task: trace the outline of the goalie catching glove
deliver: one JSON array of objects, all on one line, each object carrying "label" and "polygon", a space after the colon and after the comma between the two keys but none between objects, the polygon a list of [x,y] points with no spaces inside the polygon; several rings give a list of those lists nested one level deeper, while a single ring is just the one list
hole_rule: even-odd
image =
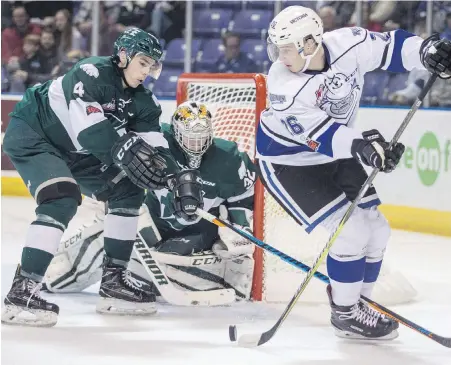
[{"label": "goalie catching glove", "polygon": [[373,129],[362,133],[364,139],[355,139],[352,144],[351,149],[352,156],[364,164],[378,169],[383,172],[388,173],[393,171],[399,162],[405,150],[405,146],[401,143],[396,143],[389,149],[389,143],[385,141],[384,137],[377,130]]},{"label": "goalie catching glove", "polygon": [[166,187],[166,175],[163,169],[167,168],[166,161],[161,157],[156,149],[148,144],[136,134],[132,133],[127,133],[118,139],[112,148],[112,155],[114,163],[121,167],[122,169],[133,183],[141,188],[154,190]]},{"label": "goalie catching glove", "polygon": [[[212,251],[218,256],[224,259],[230,259],[246,255],[251,255],[254,251],[254,245],[248,240],[238,234],[227,227],[219,227],[218,229],[219,241],[213,244]],[[223,205],[219,206],[220,214],[220,220],[227,220],[228,216],[228,209]],[[248,227],[240,226],[236,224],[231,224],[235,227],[252,235],[252,230]]]}]

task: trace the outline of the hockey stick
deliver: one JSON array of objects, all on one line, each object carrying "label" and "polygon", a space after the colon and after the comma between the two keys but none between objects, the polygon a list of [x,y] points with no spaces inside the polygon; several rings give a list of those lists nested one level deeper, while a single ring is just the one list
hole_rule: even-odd
[{"label": "hockey stick", "polygon": [[[311,267],[280,251],[274,247],[260,240],[246,232],[238,229],[228,222],[215,217],[209,213],[202,210],[198,210],[198,214],[203,218],[220,227],[227,227],[243,237],[249,240],[259,247],[269,252],[278,257],[292,266],[297,268],[305,272],[309,272]],[[451,337],[447,338],[436,334],[394,312],[372,300],[362,295],[361,299],[365,301],[373,308],[377,311],[387,316],[421,334],[446,347],[451,348]],[[326,284],[330,283],[329,277],[321,272],[316,271],[313,276],[317,278]],[[236,326],[229,326],[229,335],[231,341],[236,341]],[[243,346],[239,340],[238,344]]]},{"label": "hockey stick", "polygon": [[[279,329],[293,308],[300,296],[303,292],[319,267],[322,262],[326,257],[330,249],[358,204],[376,177],[379,171],[376,167],[367,179],[360,190],[358,194],[345,213],[334,232],[330,236],[325,246],[309,271],[282,314],[273,327],[261,334],[250,334],[241,336],[238,341],[241,346],[248,347],[253,347],[261,345],[265,343],[271,339]],[[434,73],[429,79],[398,129],[395,134],[388,147],[390,147],[397,142],[422,102],[425,96],[432,86],[438,76]]]}]

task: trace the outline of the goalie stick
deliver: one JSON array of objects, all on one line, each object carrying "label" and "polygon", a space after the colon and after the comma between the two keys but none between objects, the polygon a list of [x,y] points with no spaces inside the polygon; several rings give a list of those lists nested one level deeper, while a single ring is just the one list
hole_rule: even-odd
[{"label": "goalie stick", "polygon": [[[246,232],[240,230],[229,223],[214,216],[207,212],[198,209],[198,215],[212,223],[222,227],[227,227],[243,237],[251,241],[257,246],[269,252],[278,257],[292,266],[306,272],[310,271],[311,267],[280,251],[274,247],[260,240]],[[377,311],[387,316],[421,334],[446,347],[451,348],[451,337],[444,337],[436,334],[413,322],[392,311],[378,303],[362,295],[361,299],[365,301],[373,308]],[[313,276],[326,284],[330,283],[328,276],[320,272],[316,271]],[[229,326],[229,333],[231,341],[236,341],[236,334],[237,336],[236,326]],[[246,346],[239,341],[238,344],[241,346]]]},{"label": "goalie stick", "polygon": [[[244,347],[253,347],[261,345],[265,343],[271,339],[279,329],[293,308],[299,298],[318,269],[320,265],[327,255],[330,249],[354,210],[368,189],[371,185],[379,170],[375,168],[365,182],[359,192],[357,196],[349,207],[335,230],[330,236],[328,241],[313,265],[308,271],[306,276],[290,301],[282,314],[273,327],[261,334],[254,334],[244,335],[240,337],[238,343]],[[425,85],[395,134],[389,145],[389,147],[396,143],[409,123],[413,116],[420,106],[424,98],[432,86],[438,76],[434,73]],[[232,327],[229,331],[231,338],[236,338],[236,327]],[[204,212],[198,209],[198,214],[202,217]],[[215,218],[218,223],[220,221]]]}]

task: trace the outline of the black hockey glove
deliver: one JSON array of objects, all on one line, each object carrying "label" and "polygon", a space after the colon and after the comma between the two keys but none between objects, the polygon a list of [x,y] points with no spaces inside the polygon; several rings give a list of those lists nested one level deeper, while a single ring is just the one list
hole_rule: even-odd
[{"label": "black hockey glove", "polygon": [[127,133],[119,138],[112,148],[112,156],[114,163],[121,167],[132,182],[136,185],[144,189],[160,189],[166,187],[166,176],[164,170],[167,166],[165,160],[160,156],[155,148],[149,145],[142,139],[134,133]]},{"label": "black hockey glove", "polygon": [[129,194],[135,193],[144,195],[141,188],[132,182],[127,176],[124,170],[123,170],[115,164],[107,166],[105,164],[100,167],[101,172],[100,177],[105,183],[96,190],[92,192],[93,196],[96,200],[104,202],[108,202],[111,197],[114,197],[115,192],[126,192]]},{"label": "black hockey glove", "polygon": [[446,79],[451,78],[451,41],[446,39],[440,39],[438,34],[434,34],[425,40],[424,40],[420,49],[420,57],[422,63],[428,71],[434,74],[437,74],[439,78]]},{"label": "black hockey glove", "polygon": [[363,164],[377,168],[381,171],[387,173],[392,172],[396,167],[404,153],[405,147],[402,143],[395,143],[390,150],[388,147],[389,143],[385,141],[384,137],[377,130],[373,129],[362,133],[364,139],[355,139],[352,144],[351,148],[351,152],[354,158],[360,160]]},{"label": "black hockey glove", "polygon": [[202,186],[202,182],[199,171],[195,170],[183,170],[168,180],[169,189],[174,193],[174,200],[173,202],[175,214],[186,221],[193,221],[197,219],[195,212],[197,208],[203,208]]}]

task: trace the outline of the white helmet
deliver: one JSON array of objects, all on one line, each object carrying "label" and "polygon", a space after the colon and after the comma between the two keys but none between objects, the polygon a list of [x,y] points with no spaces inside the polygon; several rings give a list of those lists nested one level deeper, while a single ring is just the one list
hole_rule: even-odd
[{"label": "white helmet", "polygon": [[314,53],[308,56],[303,53],[304,49],[304,42],[311,37],[319,46],[322,42],[323,30],[323,24],[321,19],[312,9],[301,6],[289,6],[282,11],[271,21],[268,31],[268,45],[267,49],[270,60],[274,63],[278,58],[278,46],[293,43],[301,56],[307,61],[303,71],[307,68],[311,59],[321,47],[318,46]]},{"label": "white helmet", "polygon": [[213,138],[212,116],[205,104],[198,103],[194,101],[186,101],[178,106],[172,118],[172,124],[174,135],[179,145],[185,153],[187,157],[189,167],[195,169],[199,168],[202,156],[212,144]]}]

